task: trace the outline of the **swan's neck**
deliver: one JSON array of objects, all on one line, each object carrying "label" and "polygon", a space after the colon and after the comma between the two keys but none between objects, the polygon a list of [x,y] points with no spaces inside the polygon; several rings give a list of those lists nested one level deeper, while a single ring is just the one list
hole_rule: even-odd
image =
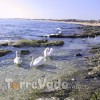
[{"label": "swan's neck", "polygon": [[19,57],[19,54],[17,50],[16,53],[16,57]]},{"label": "swan's neck", "polygon": [[33,55],[32,57],[32,63],[34,60]]},{"label": "swan's neck", "polygon": [[49,50],[49,48],[46,48],[44,51],[44,57],[47,57],[47,54]]}]

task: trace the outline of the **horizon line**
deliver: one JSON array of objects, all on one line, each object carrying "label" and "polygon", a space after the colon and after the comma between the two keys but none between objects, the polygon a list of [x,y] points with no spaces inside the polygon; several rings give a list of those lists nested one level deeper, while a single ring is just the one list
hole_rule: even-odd
[{"label": "horizon line", "polygon": [[81,19],[69,18],[65,18],[67,19],[63,18],[59,19],[53,18],[0,18],[1,19],[20,19],[33,20],[79,20],[88,21],[93,20],[97,21],[100,20],[100,19]]}]

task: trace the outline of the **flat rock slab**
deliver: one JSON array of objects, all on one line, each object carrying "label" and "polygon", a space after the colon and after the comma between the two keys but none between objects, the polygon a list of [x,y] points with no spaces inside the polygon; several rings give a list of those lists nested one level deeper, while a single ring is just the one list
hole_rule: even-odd
[{"label": "flat rock slab", "polygon": [[7,50],[0,50],[0,57],[4,56],[9,53],[13,51]]}]

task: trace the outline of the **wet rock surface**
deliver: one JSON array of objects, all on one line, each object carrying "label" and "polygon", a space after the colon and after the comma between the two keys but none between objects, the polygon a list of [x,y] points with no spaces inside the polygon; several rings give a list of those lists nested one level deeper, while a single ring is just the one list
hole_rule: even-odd
[{"label": "wet rock surface", "polygon": [[0,57],[4,56],[9,53],[13,51],[7,50],[0,50]]},{"label": "wet rock surface", "polygon": [[78,53],[74,56],[79,57],[84,56],[80,53]]},{"label": "wet rock surface", "polygon": [[[100,35],[100,26],[86,26],[80,25],[83,26],[79,28],[83,31],[81,34],[78,34],[67,35],[59,34],[55,34],[51,35],[53,34],[49,35],[50,38],[81,38],[94,37]],[[48,36],[47,35],[47,37],[48,37]]]},{"label": "wet rock surface", "polygon": [[87,79],[96,78],[100,78],[100,45],[96,45],[92,47],[89,51],[89,52],[93,54],[93,55],[87,58],[87,62],[90,67],[86,70],[88,70],[88,75],[84,77]]},{"label": "wet rock surface", "polygon": [[21,50],[21,54],[23,55],[27,55],[31,52],[28,50]]},{"label": "wet rock surface", "polygon": [[48,46],[63,46],[64,45],[64,41],[60,40],[55,41],[41,40],[18,40],[16,41],[15,41],[8,43],[9,42],[4,43],[0,43],[0,46],[8,46],[9,43],[9,47],[10,46],[17,47],[21,48],[19,47],[26,47],[24,46],[31,47],[35,47]]}]

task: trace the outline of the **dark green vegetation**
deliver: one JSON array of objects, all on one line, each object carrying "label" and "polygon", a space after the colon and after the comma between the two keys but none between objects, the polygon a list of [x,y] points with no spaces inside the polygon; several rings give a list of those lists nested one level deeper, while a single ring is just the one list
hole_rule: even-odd
[{"label": "dark green vegetation", "polygon": [[12,51],[6,50],[0,50],[0,57],[4,56]]},{"label": "dark green vegetation", "polygon": [[[9,43],[5,42],[6,43],[0,43],[0,46],[10,46],[21,48],[22,47],[35,47],[48,46],[63,46],[64,45],[64,41],[59,40],[55,41],[41,40],[17,40],[19,41],[14,41],[10,43],[9,41]],[[9,53],[10,52],[12,51],[6,50],[0,50],[0,57],[5,55]],[[21,50],[21,54],[26,55],[30,53],[30,51],[26,50]],[[8,44],[9,44],[10,45],[8,45]]]},{"label": "dark green vegetation", "polygon": [[90,98],[90,100],[100,100],[100,89],[99,91],[93,92]]},{"label": "dark green vegetation", "polygon": [[59,41],[54,41],[40,40],[20,40],[18,41],[17,41],[11,45],[15,46],[13,47],[18,47],[29,46],[34,47],[47,46],[63,46],[64,44],[64,42],[62,41],[57,40]]},{"label": "dark green vegetation", "polygon": [[21,54],[23,55],[27,55],[31,52],[28,50],[21,50]]}]

